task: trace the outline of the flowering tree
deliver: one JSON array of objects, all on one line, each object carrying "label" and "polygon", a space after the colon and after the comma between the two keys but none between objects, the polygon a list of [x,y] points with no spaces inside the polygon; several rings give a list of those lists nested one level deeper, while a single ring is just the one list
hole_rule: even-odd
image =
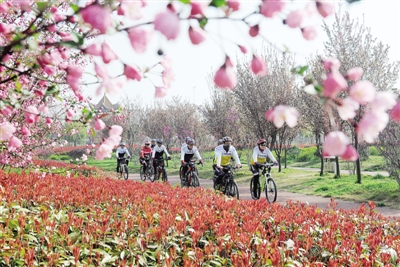
[{"label": "flowering tree", "polygon": [[388,126],[381,132],[379,136],[379,140],[377,144],[377,147],[381,153],[384,158],[387,165],[387,169],[390,175],[395,178],[398,184],[400,185],[400,148],[399,144],[400,136],[400,124],[393,122],[389,122]]},{"label": "flowering tree", "polygon": [[[152,40],[153,33],[158,32],[167,40],[175,40],[184,29],[181,21],[185,21],[187,33],[193,46],[203,42],[208,36],[210,21],[229,20],[233,23],[239,22],[247,26],[251,37],[259,36],[267,40],[260,32],[260,20],[280,17],[285,13],[286,0],[264,0],[255,5],[253,12],[240,18],[233,16],[245,7],[237,0],[205,1],[173,1],[165,5],[165,9],[158,13],[150,20],[141,20],[143,10],[147,4],[145,0],[133,2],[127,1],[104,1],[86,2],[84,7],[71,2],[41,2],[35,3],[28,1],[2,2],[0,10],[4,18],[0,28],[2,47],[0,52],[1,76],[0,80],[2,97],[1,107],[2,113],[0,131],[3,151],[9,147],[19,147],[23,144],[15,139],[22,133],[22,128],[13,121],[13,112],[24,114],[25,122],[32,126],[46,117],[39,109],[43,103],[48,103],[51,98],[58,98],[63,89],[74,93],[76,100],[68,105],[65,119],[69,121],[78,113],[80,122],[89,123],[98,130],[105,127],[99,115],[92,109],[85,107],[78,112],[74,108],[75,103],[84,101],[80,86],[80,81],[87,59],[84,54],[94,57],[95,61],[94,66],[99,85],[96,93],[109,92],[118,92],[122,86],[124,79],[140,81],[159,71],[161,75],[161,81],[155,85],[155,97],[165,97],[174,78],[170,59],[164,55],[158,63],[141,69],[135,65],[126,63],[123,57],[119,59],[107,42],[90,42],[94,37],[120,32],[128,38],[134,50],[139,54],[145,52]],[[300,9],[289,12],[284,21],[287,26],[296,29],[309,41],[316,37],[315,26],[308,24],[304,18],[318,14],[325,18],[334,12],[333,2],[315,1]],[[224,51],[225,60],[212,79],[219,88],[234,89],[238,81],[231,56]],[[109,127],[109,135],[102,143],[96,153],[98,159],[110,156],[113,147],[121,140],[122,127],[116,125]],[[233,44],[244,53],[252,53],[249,67],[254,74],[266,75],[267,62],[256,53],[255,49],[237,43]],[[338,82],[338,77],[335,63],[325,68],[330,72],[321,92],[321,98],[336,99],[337,91],[345,88],[341,83],[333,89],[331,81]],[[279,126],[283,116],[289,121],[294,121],[297,117],[290,107],[284,106],[268,112],[268,119]],[[111,78],[104,65],[116,60],[120,63],[122,71],[119,75]],[[343,141],[338,151],[329,146],[325,146],[325,153],[343,155],[349,142]],[[383,122],[377,132],[382,130],[387,123]],[[158,54],[163,55],[163,51],[158,49]],[[367,117],[367,125],[371,118]],[[363,136],[365,132],[357,133]]]},{"label": "flowering tree", "polygon": [[[388,58],[389,47],[377,42],[370,33],[369,29],[363,24],[351,19],[348,13],[335,15],[335,24],[330,27],[325,24],[323,28],[329,39],[325,44],[324,55],[317,55],[311,64],[313,66],[312,75],[316,80],[321,80],[324,86],[324,96],[331,100],[325,102],[324,110],[329,115],[323,117],[329,119],[327,124],[332,126],[324,131],[328,133],[331,129],[348,132],[359,155],[363,154],[362,147],[367,148],[366,143],[373,143],[389,121],[389,117],[386,111],[396,104],[396,96],[392,89],[397,81],[400,66],[399,62],[391,63]],[[354,153],[354,157],[344,157],[356,161],[357,182],[361,184],[361,173],[360,158]],[[336,58],[325,62],[323,69],[320,62],[327,58]],[[322,80],[327,70],[326,79]],[[319,114],[317,113],[307,112],[306,114]],[[307,105],[312,109],[313,105]]]}]

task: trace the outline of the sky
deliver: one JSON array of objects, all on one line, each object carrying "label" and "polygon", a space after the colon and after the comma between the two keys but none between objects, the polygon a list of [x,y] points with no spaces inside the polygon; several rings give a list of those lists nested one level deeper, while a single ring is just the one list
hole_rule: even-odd
[{"label": "sky", "polygon": [[[252,53],[243,55],[237,47],[238,44],[247,46],[253,52],[260,54],[268,43],[260,37],[251,38],[248,34],[248,28],[243,23],[224,21],[210,21],[206,27],[208,34],[206,41],[196,46],[191,44],[187,32],[189,25],[187,21],[182,21],[179,38],[168,42],[165,37],[158,33],[153,36],[152,42],[145,54],[138,54],[134,52],[126,35],[122,33],[106,36],[105,38],[111,47],[125,64],[134,64],[142,68],[158,63],[161,59],[157,54],[157,50],[162,49],[165,55],[171,58],[175,76],[175,80],[167,95],[164,99],[168,101],[172,96],[180,96],[185,100],[195,104],[203,104],[210,96],[210,78],[225,61],[225,53],[234,59],[239,58],[239,61],[248,62]],[[364,0],[351,4],[344,1],[336,0],[337,10],[339,10],[338,2],[342,3],[342,12],[346,11],[350,13],[351,18],[364,20],[366,26],[371,28],[371,34],[379,41],[390,46],[389,55],[391,61],[400,61],[400,0]],[[287,47],[295,57],[296,62],[300,65],[305,63],[307,58],[323,50],[323,42],[327,40],[321,26],[318,27],[319,35],[314,41],[308,41],[303,38],[299,29],[292,29],[282,24],[282,19],[278,18],[263,19],[259,30],[266,39],[280,49]],[[140,82],[134,81],[128,81],[118,95],[108,95],[111,102],[116,103],[127,97],[133,100],[140,100],[141,104],[150,105],[157,103],[154,97],[154,86],[162,85],[159,75],[151,74]],[[167,1],[149,1],[145,9],[145,21],[153,18],[155,14],[165,9]],[[240,18],[249,13],[259,1],[242,1],[243,13],[236,13],[234,17]],[[123,72],[121,62],[115,61],[107,65],[110,76],[117,76]],[[92,103],[96,104],[103,95],[95,96],[97,85],[85,87],[84,93],[93,97]],[[305,6],[309,1],[289,1],[285,14],[292,10]],[[318,17],[305,22],[310,24],[315,23],[322,26],[322,17]],[[330,16],[324,21],[329,25],[333,22],[334,18]],[[260,19],[255,16],[250,22],[255,24]],[[94,80],[86,74],[84,78],[86,82]],[[93,66],[88,66],[87,72],[94,73]],[[214,16],[213,9],[210,9],[207,15]],[[181,12],[189,12],[190,9],[185,9]],[[97,41],[104,41],[100,37]],[[399,80],[396,87],[400,87]],[[163,70],[158,67],[154,70]],[[98,58],[94,60],[100,62]]]}]

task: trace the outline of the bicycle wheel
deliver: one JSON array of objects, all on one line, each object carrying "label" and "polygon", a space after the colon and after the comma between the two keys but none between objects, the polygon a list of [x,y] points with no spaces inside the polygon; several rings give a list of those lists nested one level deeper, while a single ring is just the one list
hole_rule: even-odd
[{"label": "bicycle wheel", "polygon": [[277,197],[277,190],[275,181],[271,178],[267,178],[266,182],[265,189],[266,198],[269,203],[272,203],[276,201]]},{"label": "bicycle wheel", "polygon": [[258,181],[255,183],[254,179],[255,180],[253,176],[250,183],[250,189],[251,195],[254,200],[258,200],[260,198],[261,188],[259,178]]},{"label": "bicycle wheel", "polygon": [[199,187],[200,186],[199,179],[197,172],[193,172],[192,177],[191,186],[195,187]]},{"label": "bicycle wheel", "polygon": [[238,187],[235,181],[230,181],[226,187],[224,191],[225,195],[232,197],[237,197],[235,198],[239,199],[239,192]]},{"label": "bicycle wheel", "polygon": [[162,180],[163,182],[167,182],[168,180],[167,174],[165,169],[163,169],[162,174]]},{"label": "bicycle wheel", "polygon": [[149,166],[147,170],[147,178],[152,182],[154,182],[155,179],[154,168],[153,166]]},{"label": "bicycle wheel", "polygon": [[143,182],[144,180],[145,182],[146,178],[144,171],[144,167],[143,164],[140,168],[140,177]]},{"label": "bicycle wheel", "polygon": [[128,166],[125,164],[123,165],[122,166],[122,175],[125,181],[126,180],[127,180],[129,176],[128,170]]}]

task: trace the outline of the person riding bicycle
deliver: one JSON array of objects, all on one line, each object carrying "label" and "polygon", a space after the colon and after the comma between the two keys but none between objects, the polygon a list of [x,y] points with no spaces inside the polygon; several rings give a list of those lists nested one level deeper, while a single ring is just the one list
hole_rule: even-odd
[{"label": "person riding bicycle", "polygon": [[185,147],[182,147],[181,153],[181,157],[180,159],[183,167],[182,170],[181,177],[184,178],[186,173],[188,169],[188,167],[187,165],[193,157],[193,155],[196,155],[196,157],[203,165],[203,159],[202,159],[198,150],[196,146],[194,146],[195,142],[193,139],[190,139]]},{"label": "person riding bicycle", "polygon": [[125,146],[125,143],[123,142],[121,142],[119,147],[116,149],[117,167],[117,173],[119,170],[120,165],[123,161],[127,160],[126,161],[127,166],[129,163],[129,159],[128,161],[125,157],[127,154],[128,159],[132,158],[128,150]]},{"label": "person riding bicycle", "polygon": [[164,152],[166,155],[168,160],[172,159],[171,158],[166,148],[163,144],[163,142],[161,139],[157,139],[156,143],[158,144],[153,148],[152,154],[153,164],[153,165],[156,170],[157,166],[158,166],[156,161],[162,159],[163,159]]},{"label": "person riding bicycle", "polygon": [[148,141],[146,141],[144,145],[141,149],[140,152],[140,156],[139,160],[142,165],[144,165],[144,171],[143,171],[146,175],[147,166],[149,166],[149,164],[152,154],[152,150],[150,147],[150,142]]},{"label": "person riding bicycle", "polygon": [[151,139],[151,143],[150,147],[153,151],[153,149],[156,145],[156,139]]},{"label": "person riding bicycle", "polygon": [[[213,163],[212,167],[215,172],[216,169],[217,157],[215,156],[214,155]],[[217,146],[215,147],[214,152],[216,155],[216,150],[218,146],[219,146],[223,143],[222,140],[223,139],[219,139],[217,142]]]},{"label": "person riding bicycle", "polygon": [[215,150],[216,163],[216,167],[214,175],[214,181],[216,184],[220,184],[225,173],[224,172],[224,168],[222,167],[228,166],[230,162],[232,157],[233,157],[239,169],[241,167],[241,163],[238,155],[234,146],[231,145],[232,141],[232,139],[228,136],[227,136],[222,139],[223,144],[218,146]]},{"label": "person riding bicycle", "polygon": [[[254,146],[252,157],[250,161],[251,170],[253,174],[254,182],[256,184],[258,184],[259,180],[259,169],[262,165],[266,163],[267,157],[276,165],[278,164],[277,160],[274,157],[271,151],[266,147],[267,141],[264,139],[259,139],[255,148]],[[257,190],[256,186],[255,185],[252,189]],[[257,194],[257,191],[253,193]]]},{"label": "person riding bicycle", "polygon": [[182,142],[181,151],[182,152],[184,147],[186,147],[189,143],[190,140],[192,140],[192,138],[188,136],[185,138],[185,142],[183,144]]}]

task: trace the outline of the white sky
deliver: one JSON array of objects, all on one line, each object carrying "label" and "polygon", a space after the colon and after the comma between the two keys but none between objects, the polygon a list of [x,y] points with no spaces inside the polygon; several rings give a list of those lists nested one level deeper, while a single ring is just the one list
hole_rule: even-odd
[{"label": "white sky", "polygon": [[[175,40],[167,42],[165,37],[158,33],[153,36],[152,42],[145,54],[135,54],[126,35],[120,34],[106,36],[108,42],[124,63],[135,64],[142,68],[156,64],[162,58],[155,53],[160,47],[171,58],[175,74],[175,80],[166,99],[178,94],[188,101],[197,104],[202,104],[210,95],[206,77],[214,73],[223,63],[225,58],[224,51],[233,58],[244,55],[232,43],[220,37],[222,35],[235,42],[252,48],[253,51],[261,51],[263,46],[261,37],[251,38],[247,32],[247,27],[239,23],[211,22],[206,26],[206,30],[211,32],[206,41],[197,46],[191,45],[187,32],[189,22],[182,22],[180,36]],[[395,61],[400,61],[400,0],[363,0],[349,5],[343,0],[342,10],[350,13],[351,18],[358,18],[362,21],[363,15],[366,26],[371,28],[372,35],[385,44],[390,45],[390,60]],[[301,64],[305,63],[305,59],[311,55],[323,50],[323,42],[327,38],[319,26],[319,36],[313,41],[304,40],[299,29],[292,29],[282,24],[281,19],[275,18],[273,19],[263,19],[259,30],[272,43],[281,48],[285,46],[296,55],[296,63]],[[117,102],[126,95],[133,99],[139,97],[145,105],[154,103],[154,85],[161,85],[161,79],[155,75],[150,75],[148,79],[144,79],[140,82],[132,81],[127,82],[120,94],[115,96],[107,95],[113,103]],[[145,7],[147,20],[151,19],[157,13],[165,9],[167,3],[163,1],[148,1],[149,5]],[[107,67],[111,76],[123,73],[121,62],[110,62]],[[95,97],[97,85],[88,87],[84,92],[93,97],[92,103],[97,103],[101,96]],[[288,8],[285,13],[292,9],[296,9],[305,5],[308,1],[289,1]],[[259,1],[242,1],[241,5],[249,10]],[[326,21],[329,25],[335,19],[331,16]],[[88,71],[93,73],[93,69],[89,66]],[[243,10],[244,14],[250,13]],[[246,55],[251,56],[251,52]]]}]

